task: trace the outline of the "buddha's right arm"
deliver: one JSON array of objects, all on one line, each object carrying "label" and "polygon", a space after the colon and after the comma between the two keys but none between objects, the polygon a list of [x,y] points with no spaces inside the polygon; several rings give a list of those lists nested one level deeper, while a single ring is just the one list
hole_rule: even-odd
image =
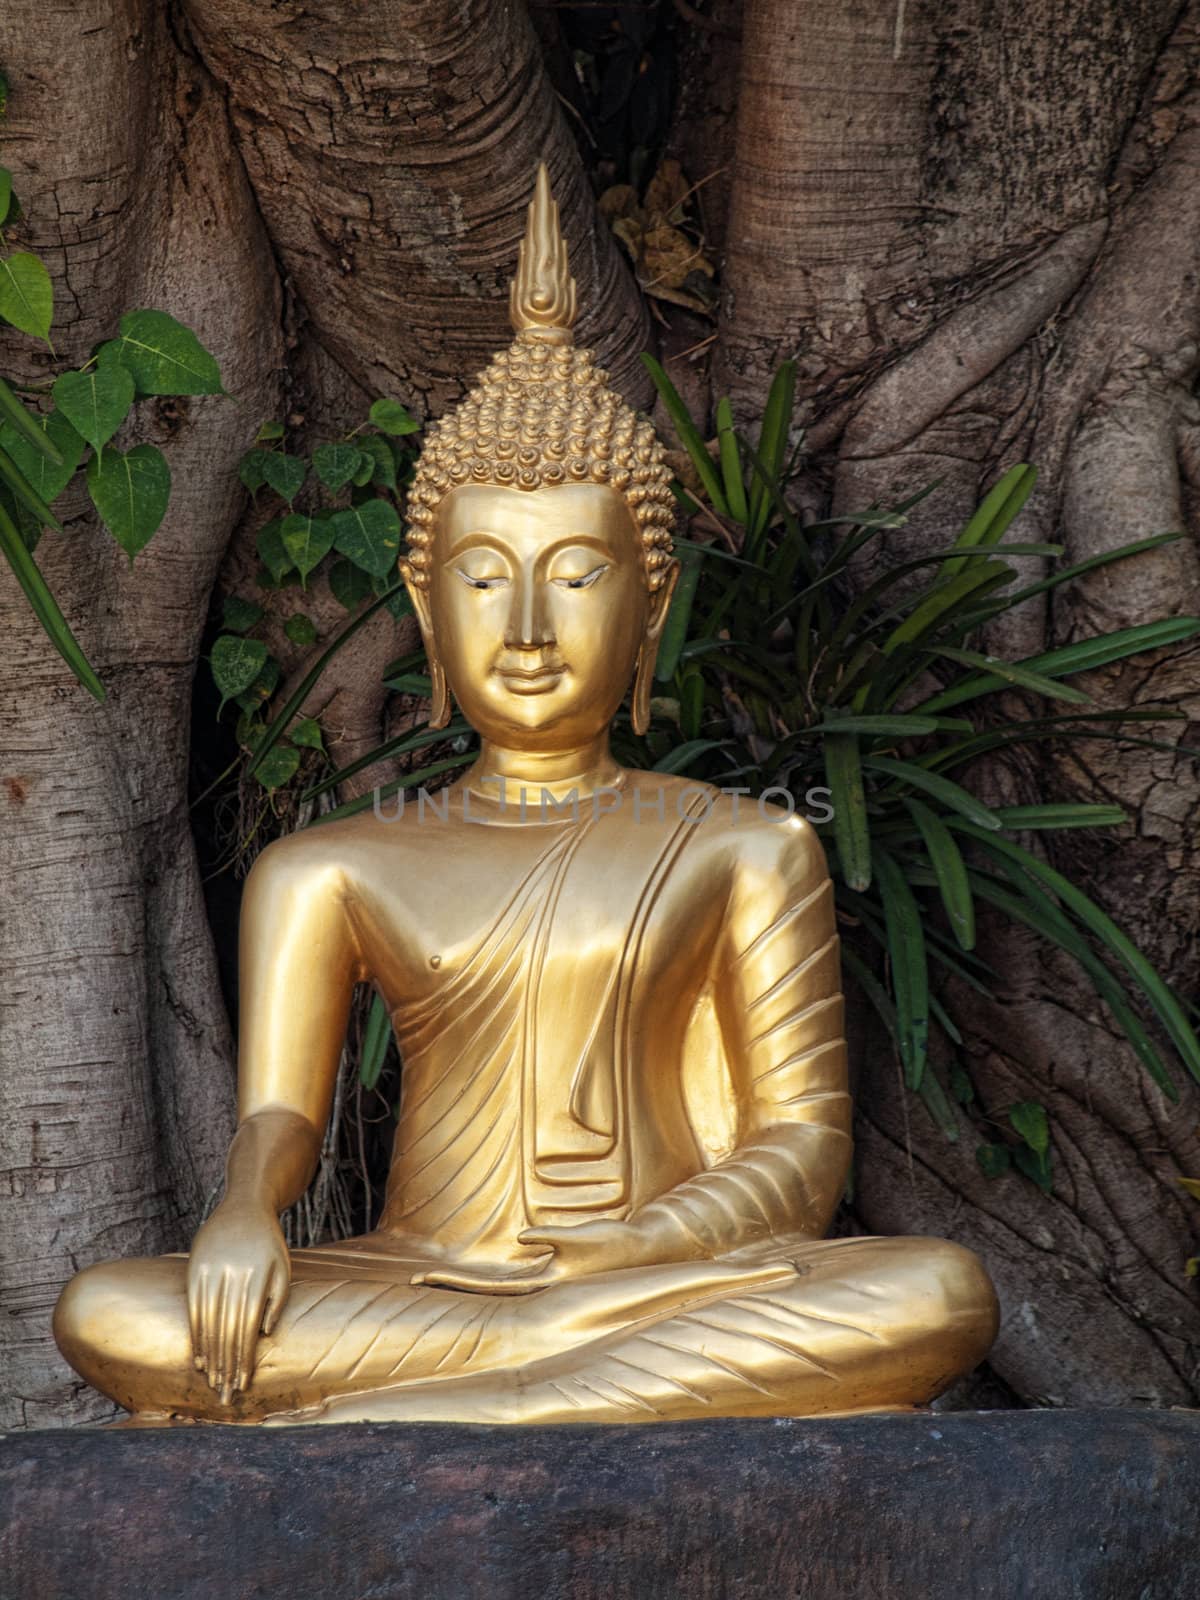
[{"label": "buddha's right arm", "polygon": [[227,1160],[225,1196],[194,1240],[188,1263],[187,1293],[194,1359],[225,1403],[251,1380],[259,1331],[270,1332],[289,1296],[290,1259],[277,1218],[303,1192],[315,1168],[334,1087],[353,986],[362,970],[345,907],[344,876],[317,855],[322,843],[302,834],[267,848],[250,874],[243,903],[240,962],[239,1126]]},{"label": "buddha's right arm", "polygon": [[247,880],[241,917],[239,975],[240,1024],[238,1086],[239,1131],[229,1155],[228,1192],[256,1193],[278,1212],[295,1201],[310,1181],[329,1114],[354,984],[364,973],[348,912],[344,869],[330,862],[319,832],[292,836],[271,846],[260,856]]}]

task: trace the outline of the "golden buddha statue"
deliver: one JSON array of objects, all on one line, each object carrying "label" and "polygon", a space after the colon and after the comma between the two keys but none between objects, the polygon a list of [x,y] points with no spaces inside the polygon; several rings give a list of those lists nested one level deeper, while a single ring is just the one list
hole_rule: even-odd
[{"label": "golden buddha statue", "polygon": [[[482,739],[479,759],[460,781],[396,820],[364,814],[273,842],[247,879],[241,935],[240,1123],[229,1154],[226,1192],[189,1254],[93,1265],[67,1285],[55,1314],[55,1336],[73,1368],[139,1420],[293,1423],[350,1421],[603,1422],[904,1409],[927,1402],[982,1358],[996,1333],[996,1297],[980,1261],[964,1248],[931,1238],[822,1238],[842,1194],[850,1155],[850,1116],[833,893],[820,841],[802,818],[704,785],[616,766],[607,733],[632,677],[632,721],[645,729],[655,654],[675,581],[670,483],[661,446],[571,339],[576,293],[543,167],[511,297],[516,337],[458,409],[431,430],[410,496],[410,551],[401,566],[429,652],[436,726],[448,721],[451,691]],[[367,1236],[288,1252],[278,1219],[311,1179],[328,1116],[354,986],[364,981],[386,997],[402,1059],[402,1093],[387,1202],[379,1227]]]}]

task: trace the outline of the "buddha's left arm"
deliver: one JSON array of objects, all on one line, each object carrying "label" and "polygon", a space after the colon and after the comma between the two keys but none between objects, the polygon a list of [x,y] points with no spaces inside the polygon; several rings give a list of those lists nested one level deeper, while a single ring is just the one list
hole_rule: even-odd
[{"label": "buddha's left arm", "polygon": [[714,972],[714,996],[736,1099],[738,1145],[728,1157],[643,1207],[631,1220],[661,1230],[668,1221],[687,1238],[688,1253],[718,1254],[763,1237],[798,1232],[819,1238],[828,1226],[843,1190],[850,1154],[850,1116],[839,953],[832,887],[820,841],[807,823],[792,819],[753,831],[735,871],[723,937]]}]

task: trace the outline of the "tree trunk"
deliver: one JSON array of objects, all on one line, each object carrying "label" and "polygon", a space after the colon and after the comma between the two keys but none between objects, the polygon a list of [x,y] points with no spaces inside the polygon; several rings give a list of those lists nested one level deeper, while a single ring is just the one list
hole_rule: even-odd
[{"label": "tree trunk", "polygon": [[[68,504],[66,536],[47,535],[37,551],[47,579],[110,694],[102,708],[85,696],[37,628],[7,569],[0,580],[0,873],[5,889],[0,931],[4,1068],[0,1128],[3,1389],[0,1426],[48,1425],[112,1410],[71,1376],[49,1342],[49,1316],[62,1281],[96,1259],[181,1248],[219,1183],[232,1119],[231,1047],[203,908],[186,804],[191,683],[212,585],[241,497],[232,469],[243,446],[246,416],[273,410],[280,346],[278,285],[251,195],[231,142],[221,94],[174,40],[157,5],[132,2],[52,12],[25,2],[9,6],[0,27],[0,54],[13,80],[8,143],[27,220],[20,233],[53,269],[59,354],[77,362],[116,331],[121,312],[147,304],[188,322],[215,353],[233,399],[142,404],[130,432],[166,446],[175,483],[168,518],[134,569],[78,497]],[[35,379],[47,362],[14,337],[6,357]]]},{"label": "tree trunk", "polygon": [[[181,1247],[216,1190],[231,1117],[231,1056],[186,814],[189,693],[212,596],[252,580],[256,526],[234,474],[262,419],[285,418],[298,451],[355,425],[381,392],[437,416],[507,336],[506,291],[537,159],[548,160],[580,284],[581,330],[634,402],[649,400],[637,354],[650,341],[648,314],[593,198],[562,104],[570,58],[552,26],[558,93],[524,6],[511,0],[388,0],[371,7],[244,0],[129,0],[48,10],[12,0],[0,24],[0,60],[13,84],[7,157],[28,218],[8,239],[41,252],[55,272],[58,352],[78,362],[128,308],[158,305],[192,325],[218,358],[231,398],[142,407],[132,432],[165,445],[175,484],[169,518],[132,570],[77,498],[66,537],[46,536],[38,559],[111,695],[99,709],[78,690],[0,570],[0,1049],[0,1250],[5,1382],[0,1426],[81,1420],[100,1413],[52,1352],[48,1314],[61,1281],[91,1260]],[[714,377],[751,422],[779,359],[798,358],[810,501],[850,509],[943,479],[915,529],[893,535],[888,558],[942,543],[1003,467],[1027,458],[1043,471],[1020,532],[1065,543],[1070,559],[1196,518],[1200,462],[1196,68],[1198,0],[744,0],[701,0],[674,8],[683,82],[669,146],[700,191],[707,238],[726,247]],[[950,1145],[906,1099],[879,1039],[860,1041],[857,1221],[871,1231],[944,1233],[979,1247],[999,1280],[1007,1315],[994,1370],[1020,1400],[1196,1403],[1189,1202],[1174,1179],[1200,1170],[1194,1085],[1171,1107],[1151,1085],[1076,972],[1006,927],[986,924],[987,952],[1006,980],[996,1005],[952,994],[982,1106],[997,1119],[1015,1099],[1043,1100],[1055,1126],[1055,1192],[979,1172],[977,1111]],[[1121,756],[1100,745],[992,771],[985,780],[1012,798],[1119,798],[1135,820],[1117,836],[1076,837],[1053,853],[1183,989],[1197,991],[1196,775],[1184,758]],[[1110,569],[1046,607],[1027,606],[994,642],[1017,651],[1200,606],[1200,575],[1191,541]],[[385,611],[321,684],[330,748],[350,760],[383,732],[382,665],[404,646]],[[1200,720],[1190,654],[1179,650],[1098,674],[1097,701],[1172,701]],[[345,616],[318,583],[305,601],[325,639]],[[5,342],[7,370],[37,376],[46,364],[19,336]],[[662,345],[696,358],[697,326],[674,317]],[[275,632],[287,680],[312,659]]]}]

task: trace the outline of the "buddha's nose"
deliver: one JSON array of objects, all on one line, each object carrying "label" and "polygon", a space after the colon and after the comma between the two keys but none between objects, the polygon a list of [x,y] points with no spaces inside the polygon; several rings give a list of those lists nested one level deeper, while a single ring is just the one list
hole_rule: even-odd
[{"label": "buddha's nose", "polygon": [[554,643],[553,630],[548,617],[545,601],[544,585],[527,576],[515,584],[505,643],[509,648],[538,649]]}]

